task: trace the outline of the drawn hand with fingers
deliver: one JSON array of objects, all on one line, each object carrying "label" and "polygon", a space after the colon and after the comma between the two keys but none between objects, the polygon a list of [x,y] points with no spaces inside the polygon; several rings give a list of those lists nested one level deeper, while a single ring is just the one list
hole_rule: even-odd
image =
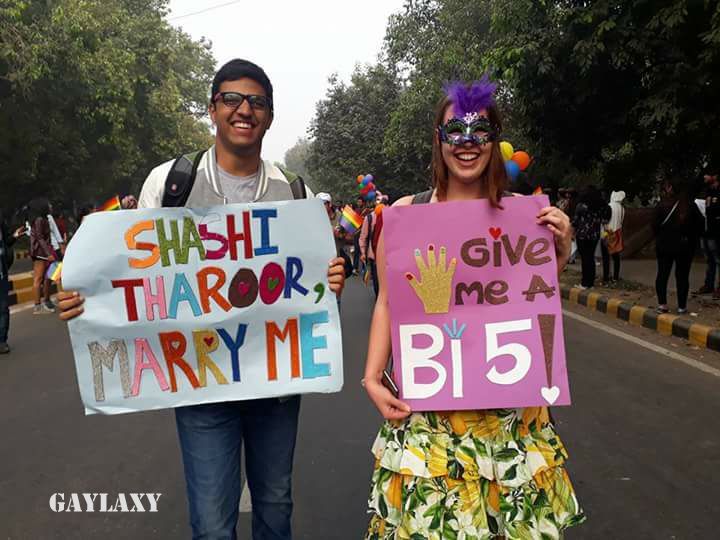
[{"label": "drawn hand with fingers", "polygon": [[418,297],[422,302],[426,314],[439,313],[448,313],[452,291],[452,282],[457,262],[453,257],[446,269],[446,249],[443,245],[440,249],[439,259],[436,259],[435,247],[431,244],[427,250],[427,265],[423,258],[420,249],[415,249],[415,260],[420,273],[420,279],[416,278],[414,274],[407,272],[405,276]]}]

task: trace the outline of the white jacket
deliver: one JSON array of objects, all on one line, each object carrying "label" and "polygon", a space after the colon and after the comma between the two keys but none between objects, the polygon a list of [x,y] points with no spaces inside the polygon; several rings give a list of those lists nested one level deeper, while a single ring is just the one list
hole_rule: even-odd
[{"label": "white jacket", "polygon": [[613,232],[622,228],[625,212],[622,203],[626,196],[625,191],[612,191],[609,205],[611,209],[611,217],[606,227],[608,231]]}]

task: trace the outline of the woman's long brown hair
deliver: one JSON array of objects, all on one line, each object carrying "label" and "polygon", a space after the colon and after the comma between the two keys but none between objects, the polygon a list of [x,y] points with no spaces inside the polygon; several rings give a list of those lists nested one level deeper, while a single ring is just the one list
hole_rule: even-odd
[{"label": "woman's long brown hair", "polygon": [[[437,106],[433,129],[432,156],[431,161],[432,185],[436,190],[438,200],[445,200],[447,195],[448,181],[448,168],[442,157],[440,136],[437,128],[442,125],[445,112],[451,102],[448,97],[444,97]],[[480,177],[480,181],[487,190],[488,199],[493,207],[501,208],[500,200],[508,184],[508,179],[504,161],[499,144],[499,140],[491,141],[491,153],[489,162]],[[489,122],[499,131],[502,129],[500,116],[496,106],[492,105],[487,109]]]}]

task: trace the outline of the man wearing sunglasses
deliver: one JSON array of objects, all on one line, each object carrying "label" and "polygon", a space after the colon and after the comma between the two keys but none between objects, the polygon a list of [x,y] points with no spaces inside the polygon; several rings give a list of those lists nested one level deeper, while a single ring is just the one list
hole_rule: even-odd
[{"label": "man wearing sunglasses", "polygon": [[[291,476],[299,413],[300,396],[240,401],[175,408],[176,421],[184,464],[193,538],[212,539],[235,539],[242,485],[240,475],[241,447],[245,453],[245,468],[253,506],[252,527],[254,540],[289,540],[291,536]],[[156,208],[164,206],[206,207],[221,204],[289,200],[295,198],[291,182],[279,168],[261,158],[262,139],[273,121],[273,88],[265,72],[252,62],[236,59],[225,64],[214,76],[210,97],[209,112],[216,129],[215,144],[194,163],[195,174],[187,189],[172,181],[175,159],[155,168],[146,179],[138,203],[138,208]],[[60,302],[61,318],[67,320],[82,313],[82,299],[70,292],[64,292]],[[340,296],[344,283],[343,258],[331,260],[328,273],[329,287]],[[190,191],[180,198],[172,197],[175,190]],[[306,197],[314,196],[306,189]]]}]

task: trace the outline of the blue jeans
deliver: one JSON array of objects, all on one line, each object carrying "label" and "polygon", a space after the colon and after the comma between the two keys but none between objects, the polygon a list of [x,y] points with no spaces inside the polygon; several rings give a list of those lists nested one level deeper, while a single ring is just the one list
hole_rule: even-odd
[{"label": "blue jeans", "polygon": [[9,289],[9,284],[7,276],[2,276],[0,279],[0,343],[7,343],[10,320],[8,297]]},{"label": "blue jeans", "polygon": [[292,501],[291,494],[291,479],[300,403],[300,396],[280,400],[276,398],[231,402],[176,408],[176,420],[184,465],[191,523],[194,539],[210,540],[235,539],[242,485],[241,480],[241,446],[245,447],[245,466],[252,504],[252,534],[254,540],[288,540],[292,539],[291,526]]}]

